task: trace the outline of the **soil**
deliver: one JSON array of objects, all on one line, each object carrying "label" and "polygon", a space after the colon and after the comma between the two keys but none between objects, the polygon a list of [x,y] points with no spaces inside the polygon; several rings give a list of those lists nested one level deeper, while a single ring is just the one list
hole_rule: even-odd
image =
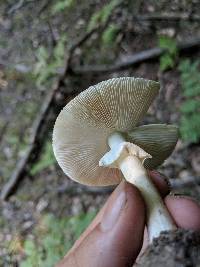
[{"label": "soil", "polygon": [[135,266],[148,267],[200,267],[200,232],[191,231],[180,229],[177,230],[172,232],[162,232],[160,238],[154,239],[152,245],[150,245],[141,257],[139,263]]}]

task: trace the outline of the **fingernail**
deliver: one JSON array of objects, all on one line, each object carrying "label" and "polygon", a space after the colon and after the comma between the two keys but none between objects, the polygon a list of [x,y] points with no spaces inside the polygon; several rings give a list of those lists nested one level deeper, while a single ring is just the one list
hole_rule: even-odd
[{"label": "fingernail", "polygon": [[176,198],[182,198],[194,201],[194,202],[198,202],[198,199],[193,196],[190,196],[185,194],[173,192],[169,194],[171,195],[169,196]]},{"label": "fingernail", "polygon": [[126,195],[124,183],[122,183],[114,194],[113,198],[111,198],[109,203],[108,203],[101,222],[101,230],[104,232],[111,230],[117,222],[125,206],[126,202]]}]

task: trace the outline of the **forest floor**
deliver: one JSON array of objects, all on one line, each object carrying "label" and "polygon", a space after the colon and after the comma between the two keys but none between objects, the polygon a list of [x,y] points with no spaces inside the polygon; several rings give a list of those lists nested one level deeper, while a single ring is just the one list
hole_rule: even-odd
[{"label": "forest floor", "polygon": [[[63,57],[63,49],[62,46],[55,56],[55,43],[62,39],[67,48],[93,24],[94,16],[108,1],[82,1],[63,8],[51,1],[42,0],[13,1],[6,0],[0,3],[0,147],[1,151],[0,160],[0,189],[7,182],[15,167],[18,159],[22,157],[28,143],[33,123],[41,106],[53,83],[62,70],[62,65],[52,66],[56,56],[60,61],[59,51]],[[49,127],[49,131],[44,140],[45,147],[36,163],[28,170],[17,191],[6,201],[0,201],[0,266],[20,266],[21,261],[28,255],[24,250],[24,244],[26,240],[33,240],[38,238],[36,228],[47,214],[61,219],[67,217],[93,212],[99,209],[103,204],[109,193],[105,191],[93,191],[84,193],[84,187],[68,179],[62,172],[56,163],[52,154],[51,145],[52,127]],[[144,1],[143,0],[116,6],[113,10],[108,26],[112,24],[116,26],[115,41],[106,40],[106,35],[96,32],[87,43],[76,49],[72,65],[99,64],[112,64],[117,61],[125,61],[132,55],[144,50],[158,46],[158,36],[162,34],[172,37],[179,41],[186,41],[200,35],[199,21],[186,19],[179,19],[155,20],[150,18],[146,20],[141,20],[142,15],[161,14],[184,14],[190,12],[193,16],[199,12],[200,4],[196,1]],[[66,78],[66,86],[85,89],[91,85],[111,77],[128,76],[141,77],[160,81],[162,85],[160,94],[150,109],[146,117],[142,123],[170,123],[180,125],[180,108],[183,98],[178,65],[180,58],[178,57],[172,69],[162,72],[160,68],[159,60],[143,63],[119,72],[113,72],[109,74],[87,74],[79,76],[70,76]],[[180,139],[173,154],[159,169],[172,180],[184,181],[193,181],[189,187],[178,188],[172,191],[190,195],[200,200],[200,186],[198,186],[200,169],[200,149],[197,145],[188,143]],[[195,59],[200,55],[199,51],[190,51],[185,57]],[[44,72],[53,68],[53,74]],[[69,187],[77,190],[69,192]],[[60,0],[55,3],[68,2]]]}]

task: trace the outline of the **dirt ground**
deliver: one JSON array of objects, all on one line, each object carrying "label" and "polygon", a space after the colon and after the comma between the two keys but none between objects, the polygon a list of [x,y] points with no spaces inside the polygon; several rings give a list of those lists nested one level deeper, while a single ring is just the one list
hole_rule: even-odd
[{"label": "dirt ground", "polygon": [[[60,72],[59,68],[52,79],[47,80],[45,85],[38,87],[33,72],[38,59],[37,54],[39,47],[44,46],[51,55],[54,44],[61,36],[66,35],[67,48],[75,40],[86,32],[91,16],[100,9],[108,1],[79,1],[69,10],[56,14],[52,13],[53,1],[38,0],[17,1],[5,0],[0,3],[0,147],[1,151],[0,158],[0,189],[6,182],[15,168],[17,160],[22,156],[28,143],[32,124],[45,97]],[[73,182],[66,177],[55,162],[33,175],[29,170],[15,193],[7,202],[0,201],[0,266],[19,266],[24,253],[17,252],[12,255],[7,246],[17,234],[23,240],[34,234],[33,230],[44,213],[51,213],[58,217],[73,215],[95,210],[101,207],[108,195],[107,191],[101,193],[89,192],[84,193],[84,187]],[[180,42],[196,36],[200,36],[200,22],[189,20],[140,20],[135,18],[137,14],[149,15],[155,13],[185,13],[198,14],[200,7],[199,1],[144,1],[128,1],[116,8],[112,15],[111,21],[117,24],[119,31],[115,44],[108,49],[101,45],[100,37],[97,33],[83,46],[76,50],[73,64],[111,64],[117,60],[122,61],[127,59],[130,55],[158,45],[157,36],[161,33],[172,35]],[[171,70],[161,73],[159,69],[159,61],[144,63],[120,72],[115,72],[110,74],[79,76],[66,81],[66,86],[75,86],[84,90],[90,85],[112,77],[127,76],[142,77],[161,81],[162,85],[160,94],[150,109],[142,124],[155,123],[159,122],[179,125],[180,115],[179,108],[183,100],[180,83],[180,76],[176,66]],[[173,154],[159,169],[170,178],[175,187],[174,192],[183,193],[194,197],[200,201],[199,175],[200,171],[200,149],[197,145],[185,143],[180,139]],[[193,181],[188,187],[176,186],[181,182]],[[49,128],[49,133],[44,141],[51,142],[52,128]],[[72,194],[67,190],[71,186],[81,189]],[[198,51],[193,53],[186,56],[194,59],[200,55]]]}]

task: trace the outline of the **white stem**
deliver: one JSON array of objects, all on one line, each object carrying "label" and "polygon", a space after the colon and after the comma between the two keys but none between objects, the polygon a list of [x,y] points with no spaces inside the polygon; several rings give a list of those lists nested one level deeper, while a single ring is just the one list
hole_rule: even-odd
[{"label": "white stem", "polygon": [[[135,185],[140,191],[146,204],[147,212],[147,225],[150,242],[156,237],[158,237],[161,231],[170,230],[177,228],[176,227],[171,217],[160,196],[156,188],[149,178],[147,173],[141,162],[141,161],[138,157],[133,155],[129,155],[118,162],[119,167],[123,174],[125,179],[130,183]],[[113,133],[109,138],[109,146],[112,148],[118,144],[125,141],[122,135],[118,133]]]},{"label": "white stem", "polygon": [[124,137],[123,137],[121,133],[117,132],[114,132],[108,139],[108,143],[110,147],[111,148],[112,148],[120,144],[121,143],[126,141]]}]

